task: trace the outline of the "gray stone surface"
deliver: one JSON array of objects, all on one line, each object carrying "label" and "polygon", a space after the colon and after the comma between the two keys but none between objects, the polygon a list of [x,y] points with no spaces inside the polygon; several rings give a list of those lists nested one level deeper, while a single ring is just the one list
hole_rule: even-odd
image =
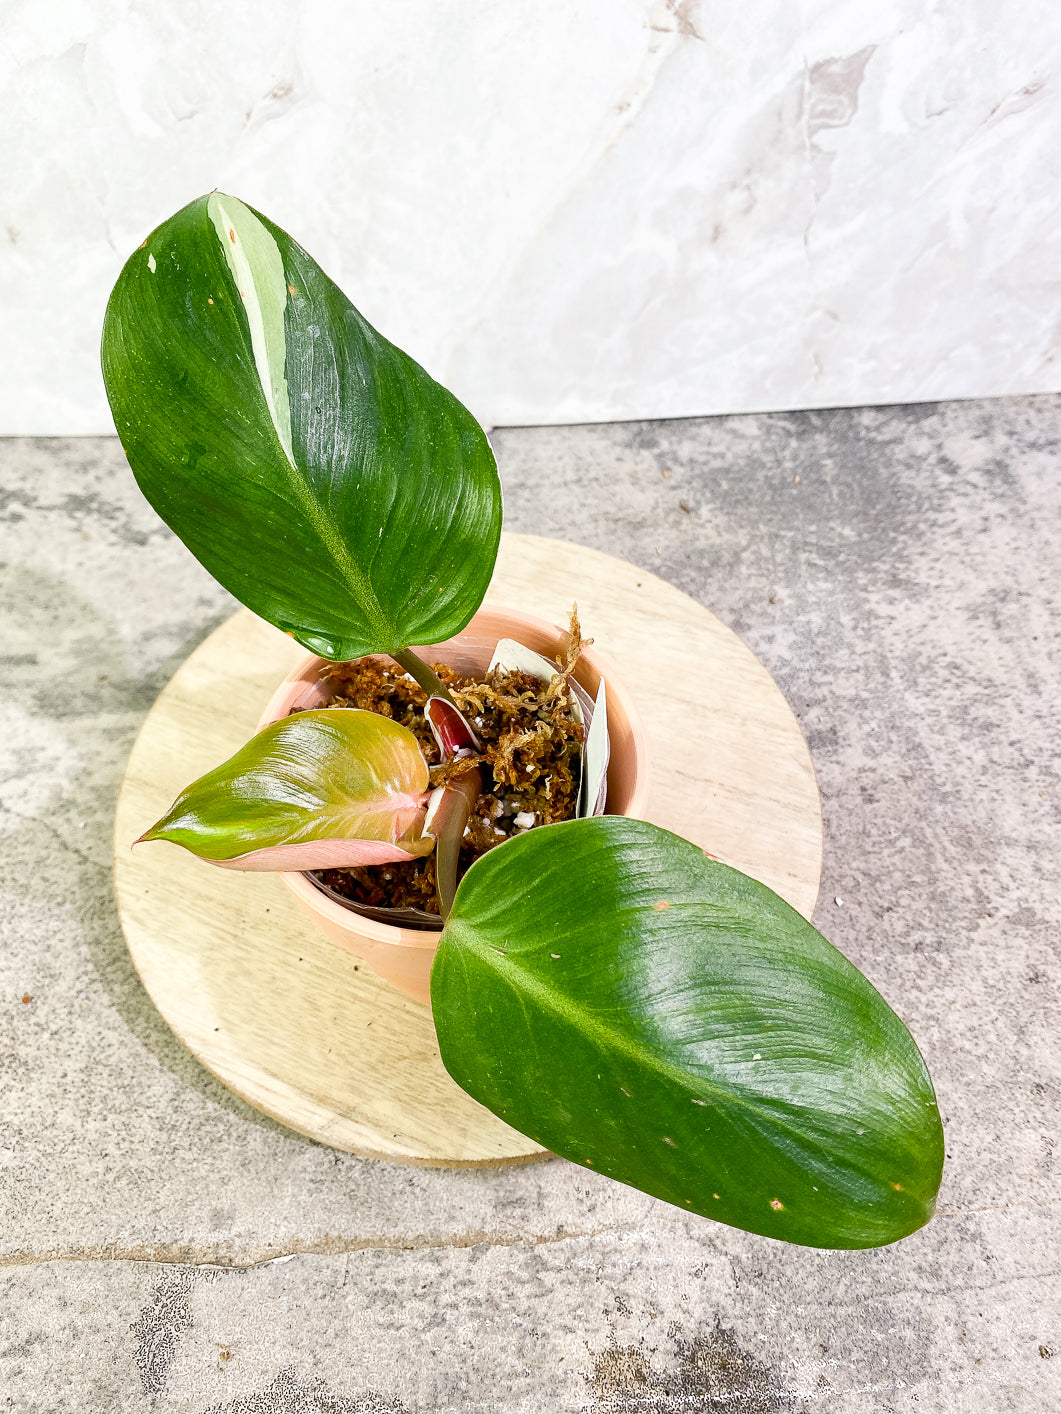
[{"label": "gray stone surface", "polygon": [[735,626],[777,677],[808,734],[823,791],[827,864],[817,923],[883,990],[921,1042],[938,1088],[950,1155],[938,1215],[928,1228],[892,1248],[866,1253],[809,1253],[696,1220],[561,1161],[496,1173],[430,1172],[340,1155],[281,1129],[226,1093],[174,1040],[145,997],[126,956],[109,885],[110,821],[126,754],[157,689],[232,604],[142,504],[114,441],[0,442],[0,738],[0,1076],[0,1409],[253,1414],[440,1414],[444,1411],[967,1411],[1039,1413],[1061,1408],[1059,1109],[1059,644],[1061,399],[1049,398],[496,433],[511,528],[587,542],[663,574]]}]

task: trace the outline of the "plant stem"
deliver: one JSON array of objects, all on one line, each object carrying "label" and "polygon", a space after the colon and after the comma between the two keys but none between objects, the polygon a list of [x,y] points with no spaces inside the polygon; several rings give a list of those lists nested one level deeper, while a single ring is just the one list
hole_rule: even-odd
[{"label": "plant stem", "polygon": [[456,891],[458,860],[465,827],[482,789],[482,775],[477,768],[447,785],[436,819],[436,888],[442,920],[448,919]]},{"label": "plant stem", "polygon": [[428,665],[415,653],[407,647],[394,652],[390,655],[421,687],[429,697],[437,696],[456,707],[450,692]]}]

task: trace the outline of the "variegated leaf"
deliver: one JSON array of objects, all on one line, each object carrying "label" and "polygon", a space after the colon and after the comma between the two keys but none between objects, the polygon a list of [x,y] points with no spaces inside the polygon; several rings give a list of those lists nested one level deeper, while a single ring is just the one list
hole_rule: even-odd
[{"label": "variegated leaf", "polygon": [[141,488],[156,509],[220,583],[258,613],[325,658],[342,659],[443,640],[464,627],[482,600],[495,560],[501,521],[500,485],[488,441],[471,414],[417,364],[379,335],[294,240],[237,199],[215,192],[188,205],[154,231],[127,262],[110,297],[102,342],[104,377],[117,430]]}]

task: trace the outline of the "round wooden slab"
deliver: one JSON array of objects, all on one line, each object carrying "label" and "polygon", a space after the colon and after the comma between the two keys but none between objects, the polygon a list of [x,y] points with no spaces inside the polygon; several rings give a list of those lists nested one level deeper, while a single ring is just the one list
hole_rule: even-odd
[{"label": "round wooden slab", "polygon": [[[462,1093],[441,1066],[430,1010],[404,997],[313,929],[275,876],[215,869],[164,843],[129,848],[187,784],[234,753],[251,735],[264,702],[305,651],[244,609],[215,631],[183,664],[150,711],[130,757],[117,807],[115,869],[118,908],[132,958],[149,994],[172,1029],[210,1071],[255,1107],[303,1134],[346,1151],[417,1164],[477,1166],[527,1162],[545,1153]],[[638,700],[651,740],[654,785],[647,817],[769,885],[809,919],[818,893],[822,846],[820,803],[810,756],[796,720],[769,674],[740,640],[706,609],[657,577],[597,551],[536,537],[505,535],[489,597],[564,625],[576,599],[584,632],[616,664]]]}]

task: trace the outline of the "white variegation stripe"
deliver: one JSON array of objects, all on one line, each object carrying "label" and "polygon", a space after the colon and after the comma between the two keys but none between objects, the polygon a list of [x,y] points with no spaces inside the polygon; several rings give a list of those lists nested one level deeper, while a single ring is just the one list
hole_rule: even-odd
[{"label": "white variegation stripe", "polygon": [[274,238],[252,212],[235,198],[215,192],[208,199],[208,211],[223,247],[230,270],[246,309],[256,370],[277,436],[288,460],[294,466],[289,397],[286,373],[286,345],[284,316],[288,295],[282,256]]}]

